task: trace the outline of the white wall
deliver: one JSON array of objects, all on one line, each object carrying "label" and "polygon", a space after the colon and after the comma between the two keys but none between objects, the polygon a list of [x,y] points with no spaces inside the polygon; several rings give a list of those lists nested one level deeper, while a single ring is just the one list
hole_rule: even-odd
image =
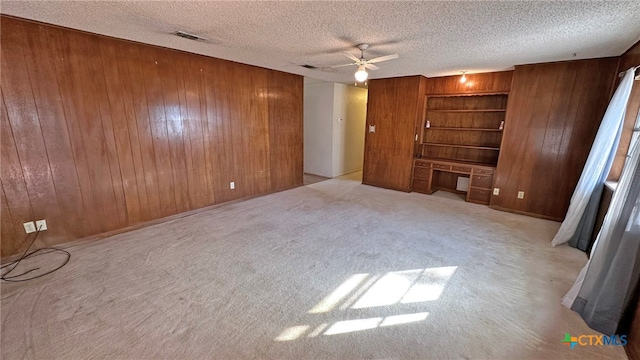
[{"label": "white wall", "polygon": [[332,177],[332,151],[333,121],[334,83],[324,82],[322,83],[312,83],[304,85],[304,172],[327,177]]},{"label": "white wall", "polygon": [[332,167],[332,177],[338,176],[356,171],[362,170],[363,166],[363,162],[365,131],[367,96],[367,90],[363,88],[359,88],[342,84],[334,84],[333,119],[333,144]]},{"label": "white wall", "polygon": [[363,169],[363,161],[367,95],[366,89],[334,83],[305,81],[304,90],[304,172],[327,177],[334,177]]}]

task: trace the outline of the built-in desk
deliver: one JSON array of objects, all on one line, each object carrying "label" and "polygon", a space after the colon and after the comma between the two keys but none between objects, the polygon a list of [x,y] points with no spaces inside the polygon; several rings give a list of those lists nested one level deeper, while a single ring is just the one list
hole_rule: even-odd
[{"label": "built-in desk", "polygon": [[[487,164],[472,162],[447,160],[434,158],[417,158],[414,162],[414,166],[412,182],[412,191],[428,194],[429,195],[438,190],[448,191],[458,193],[466,194],[466,201],[483,204],[489,204],[491,196],[495,167]],[[469,178],[469,184],[468,191],[462,191],[457,189],[458,179],[460,177]]]}]

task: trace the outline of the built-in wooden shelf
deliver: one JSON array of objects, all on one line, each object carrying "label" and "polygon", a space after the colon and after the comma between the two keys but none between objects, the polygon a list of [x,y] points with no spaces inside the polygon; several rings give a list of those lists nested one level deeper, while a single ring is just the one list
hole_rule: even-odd
[{"label": "built-in wooden shelf", "polygon": [[484,204],[489,204],[492,197],[492,188],[496,165],[498,160],[506,113],[508,92],[484,92],[486,93],[453,94],[435,94],[426,96],[421,130],[417,142],[421,145],[414,164],[414,171],[412,177],[412,190],[429,194],[437,190],[444,190],[459,193],[466,193],[457,190],[459,177],[468,178],[469,186],[466,196],[466,201]]},{"label": "built-in wooden shelf", "polygon": [[505,109],[429,109],[431,110],[427,110],[427,112],[439,112],[458,113],[463,113],[484,112],[504,112],[507,110]]},{"label": "built-in wooden shelf", "polygon": [[449,162],[454,162],[462,164],[477,166],[494,167],[498,164],[494,163],[491,163],[474,161],[455,158],[445,158],[425,157],[417,157],[416,160],[423,161]]},{"label": "built-in wooden shelf", "polygon": [[502,95],[507,95],[510,93],[508,92],[475,92],[473,93],[460,93],[438,94],[427,94],[428,97],[464,97],[481,96]]},{"label": "built-in wooden shelf", "polygon": [[470,149],[487,150],[499,151],[499,147],[478,146],[466,145],[453,144],[435,143],[422,143],[422,145],[429,146],[453,147]]},{"label": "built-in wooden shelf", "polygon": [[437,127],[431,126],[433,127],[426,128],[424,129],[431,130],[443,130],[464,131],[492,131],[499,132],[503,131],[502,129],[486,128],[482,128],[462,127]]}]

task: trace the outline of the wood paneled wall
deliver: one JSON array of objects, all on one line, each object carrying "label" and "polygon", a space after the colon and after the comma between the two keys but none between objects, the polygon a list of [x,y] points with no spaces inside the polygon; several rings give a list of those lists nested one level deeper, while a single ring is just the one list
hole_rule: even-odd
[{"label": "wood paneled wall", "polygon": [[[640,81],[636,80],[633,86],[626,111],[624,126],[620,141],[620,145],[616,154],[616,157],[609,176],[609,180],[618,180],[622,170],[630,144],[631,137],[640,106]],[[632,67],[636,66],[640,66],[640,41],[621,56],[618,72],[623,72]],[[640,75],[640,69],[635,72]],[[616,82],[616,87],[619,82],[620,78]]]},{"label": "wood paneled wall", "polygon": [[[506,114],[505,126],[494,186],[500,189],[500,196],[492,196],[491,207],[509,210],[555,220],[562,220],[566,213],[569,203],[608,103],[618,64],[618,57],[588,60],[516,66]],[[517,191],[525,191],[524,199],[517,199]]]},{"label": "wood paneled wall", "polygon": [[[416,125],[423,115],[424,99],[424,91],[426,83],[426,78],[419,76],[382,79],[369,80],[367,111],[365,146],[363,172],[363,183],[366,184],[403,191],[410,191],[411,185],[412,162],[414,151],[414,136],[416,132]],[[377,128],[375,133],[369,133],[368,128],[373,125]]]},{"label": "wood paneled wall", "polygon": [[513,71],[498,72],[471,74],[466,75],[467,80],[464,84],[460,82],[461,75],[431,78],[427,78],[426,95],[433,95],[457,94],[480,93],[509,92],[512,84]]},{"label": "wood paneled wall", "polygon": [[[23,251],[26,245],[22,222],[46,218],[49,230],[40,234],[38,246],[56,244],[129,227],[141,223],[231,200],[291,188],[302,184],[302,77],[222,60],[60,28],[3,16],[1,23],[2,36],[1,83],[1,171],[2,199],[1,255],[6,256]],[[235,182],[235,191],[228,188],[231,181]]]}]

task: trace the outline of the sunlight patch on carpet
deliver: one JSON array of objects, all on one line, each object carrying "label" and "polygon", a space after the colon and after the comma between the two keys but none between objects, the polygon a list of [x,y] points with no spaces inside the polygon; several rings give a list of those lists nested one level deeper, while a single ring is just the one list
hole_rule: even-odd
[{"label": "sunlight patch on carpet", "polygon": [[337,288],[333,292],[323,299],[308,312],[309,313],[313,314],[329,312],[330,311],[355,289],[366,279],[369,274],[355,274],[350,277],[346,280]]},{"label": "sunlight patch on carpet", "polygon": [[[457,270],[457,266],[441,267],[388,272],[383,274],[376,274],[371,276],[367,273],[355,274],[349,277],[306,313],[318,316],[319,325],[314,327],[307,337],[312,338],[321,335],[335,335],[374,329],[382,327],[393,326],[421,322],[427,319],[429,312],[423,312],[373,317],[369,318],[341,320],[332,323],[326,321],[326,316],[337,313],[342,314],[351,309],[381,308],[375,312],[394,312],[394,305],[405,304],[413,304],[439,300],[444,291],[447,284]],[[299,325],[285,329],[275,340],[280,341],[287,341],[300,339],[313,325]]]},{"label": "sunlight patch on carpet", "polygon": [[306,325],[302,325],[304,326],[293,326],[286,329],[277,337],[274,339],[277,341],[289,341],[294,340],[298,338],[303,335],[310,326]]}]

